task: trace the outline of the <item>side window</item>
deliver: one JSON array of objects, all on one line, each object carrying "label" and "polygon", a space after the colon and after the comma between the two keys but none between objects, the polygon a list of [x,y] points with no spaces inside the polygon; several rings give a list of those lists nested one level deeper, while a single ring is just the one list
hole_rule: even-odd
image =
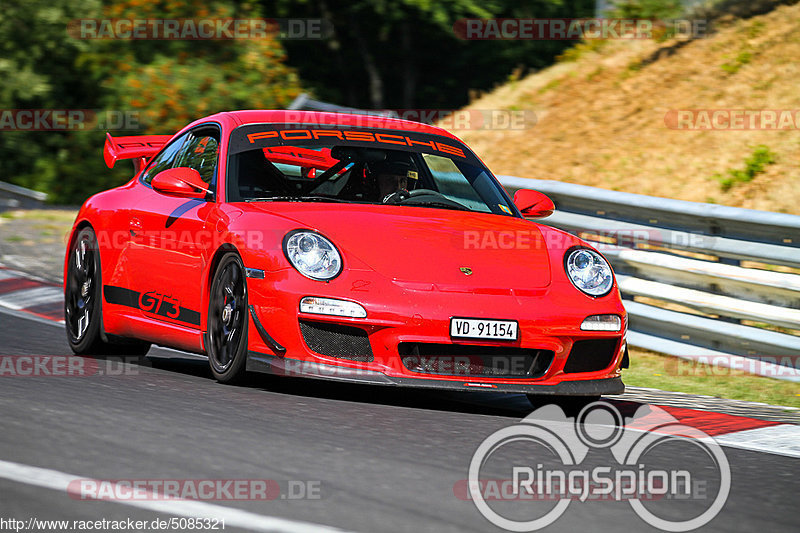
[{"label": "side window", "polygon": [[141,178],[145,183],[150,184],[154,176],[160,172],[173,167],[176,156],[186,140],[188,134],[185,134],[176,139],[171,143],[159,154],[154,158]]},{"label": "side window", "polygon": [[176,161],[176,166],[181,167],[188,167],[197,171],[205,183],[211,184],[215,183],[215,176],[219,149],[217,135],[214,131],[205,130],[194,133],[191,133],[189,139],[180,151]]}]

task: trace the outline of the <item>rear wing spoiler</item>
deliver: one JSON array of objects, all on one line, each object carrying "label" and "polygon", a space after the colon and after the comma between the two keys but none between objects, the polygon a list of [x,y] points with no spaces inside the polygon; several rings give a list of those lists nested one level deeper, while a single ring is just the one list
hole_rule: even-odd
[{"label": "rear wing spoiler", "polygon": [[117,160],[126,159],[133,159],[135,172],[139,171],[149,159],[159,152],[162,147],[171,139],[172,135],[150,135],[118,137],[114,138],[107,132],[104,148],[104,161],[109,168],[112,168]]}]

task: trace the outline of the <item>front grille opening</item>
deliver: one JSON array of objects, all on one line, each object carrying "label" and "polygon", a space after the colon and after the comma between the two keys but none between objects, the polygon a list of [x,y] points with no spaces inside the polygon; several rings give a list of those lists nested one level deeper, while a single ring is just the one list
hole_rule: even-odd
[{"label": "front grille opening", "polygon": [[309,349],[321,355],[362,362],[372,362],[374,358],[366,331],[358,327],[332,323],[306,321],[300,320],[300,329],[305,342]]},{"label": "front grille opening", "polygon": [[554,357],[554,351],[496,346],[402,342],[398,346],[398,351],[404,366],[410,371],[427,374],[475,377],[540,378],[547,371]]},{"label": "front grille opening", "polygon": [[615,356],[619,339],[617,338],[605,338],[603,339],[588,339],[576,341],[573,345],[564,368],[564,373],[576,373],[598,371],[605,369],[611,364]]}]

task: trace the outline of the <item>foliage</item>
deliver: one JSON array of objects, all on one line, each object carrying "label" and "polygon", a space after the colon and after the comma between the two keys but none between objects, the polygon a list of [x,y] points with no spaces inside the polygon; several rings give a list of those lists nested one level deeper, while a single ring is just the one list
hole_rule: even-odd
[{"label": "foliage", "polygon": [[611,17],[630,19],[655,19],[660,20],[678,18],[683,11],[682,0],[618,0],[613,2],[613,6],[610,11]]},{"label": "foliage", "polygon": [[754,150],[751,156],[745,160],[745,169],[731,169],[727,170],[727,176],[723,176],[718,173],[713,176],[719,181],[722,191],[729,191],[735,184],[751,182],[757,175],[765,172],[767,166],[775,163],[776,156],[766,145],[759,145]]},{"label": "foliage", "polygon": [[653,37],[659,43],[676,36],[676,28],[668,21],[684,17],[684,8],[681,0],[620,0],[613,3],[613,7],[610,11],[610,16],[625,19],[648,19],[654,21],[653,28]]},{"label": "foliage", "polygon": [[[85,18],[127,18],[262,17],[258,7],[232,0],[205,2],[198,0],[128,0],[102,3],[97,0],[6,0],[0,19],[0,73],[5,78],[0,90],[0,109],[62,109],[109,110],[135,117],[138,130],[111,132],[115,134],[172,133],[197,118],[225,109],[285,107],[302,91],[295,71],[286,64],[286,54],[277,39],[213,41],[80,40],[68,36],[67,25],[70,20]],[[90,125],[82,131],[3,131],[0,135],[0,179],[49,193],[51,202],[76,204],[97,191],[118,185],[130,176],[130,166],[122,164],[110,171],[101,160],[105,131]]]},{"label": "foliage", "polygon": [[[0,14],[0,67],[4,82],[0,94],[0,109],[84,109],[96,107],[99,99],[98,79],[93,72],[77,63],[75,59],[88,49],[89,43],[67,38],[66,22],[76,18],[97,17],[100,7],[99,1],[53,0],[7,0]],[[52,193],[53,186],[63,186],[67,180],[75,179],[76,174],[66,175],[61,173],[62,166],[72,160],[87,160],[82,172],[92,176],[103,168],[98,147],[102,145],[102,133],[98,137],[93,159],[89,160],[85,133],[56,131],[51,132],[3,131],[0,134],[0,179]],[[63,201],[80,201],[72,198]]]},{"label": "foliage", "polygon": [[567,49],[556,57],[558,62],[575,62],[588,53],[597,52],[601,50],[605,45],[606,41],[598,39],[591,39],[582,41]]},{"label": "foliage", "polygon": [[724,398],[765,403],[793,408],[800,407],[800,397],[796,383],[788,381],[754,375],[742,371],[698,363],[672,356],[658,354],[635,348],[630,348],[631,367],[623,372],[623,380],[629,387],[644,387]]},{"label": "foliage", "polygon": [[[0,14],[0,72],[5,82],[0,88],[0,109],[73,109],[108,110],[134,116],[139,129],[111,134],[170,133],[199,117],[226,109],[286,107],[305,88],[322,100],[358,107],[458,108],[467,103],[471,95],[493,88],[511,75],[515,78],[547,66],[572,43],[568,41],[516,40],[465,41],[454,35],[454,24],[462,18],[580,18],[594,15],[593,0],[229,0],[6,0]],[[120,184],[131,174],[127,164],[109,171],[100,157],[105,131],[91,126],[84,130],[43,132],[3,131],[0,135],[0,179],[48,192],[52,202],[76,204],[97,191]],[[82,40],[70,37],[66,29],[71,20],[89,18],[202,18],[269,18],[286,17],[326,18],[333,24],[334,34],[324,39],[301,41],[266,39],[216,41]]]},{"label": "foliage", "polygon": [[[658,22],[679,17],[684,10],[680,0],[619,0],[611,3],[611,7],[608,11],[607,15],[612,18],[629,19],[647,19],[655,21],[653,35],[658,41],[662,41],[674,35],[674,29],[668,29]],[[558,62],[572,62],[576,61],[588,53],[600,51],[605,45],[606,41],[599,39],[582,40],[556,57]]]},{"label": "foliage", "polygon": [[435,2],[428,0],[293,0],[261,0],[268,17],[329,17],[335,33],[323,41],[285,41],[290,63],[296,67],[305,84],[311,87],[320,99],[344,105],[365,108],[458,108],[468,103],[471,94],[489,90],[506,80],[512,72],[528,73],[551,65],[556,55],[574,43],[570,41],[522,40],[464,40],[457,37],[453,28],[458,20],[466,18],[577,18],[594,16],[594,0],[451,0]]},{"label": "foliage", "polygon": [[[155,41],[113,42],[97,50],[96,62],[109,66],[110,71],[103,84],[110,94],[109,103],[115,108],[137,111],[143,131],[149,133],[171,133],[197,118],[220,111],[247,108],[284,108],[301,92],[298,76],[286,63],[286,55],[280,43],[274,38],[262,39],[240,39],[217,41]],[[116,1],[105,9],[105,16],[112,18],[261,18],[262,14],[256,7],[231,1],[211,3],[201,0],[170,0],[145,4],[138,0]]]},{"label": "foliage", "polygon": [[729,74],[735,74],[742,66],[751,62],[752,58],[752,54],[747,51],[742,51],[731,61],[729,61],[721,65],[722,69]]}]

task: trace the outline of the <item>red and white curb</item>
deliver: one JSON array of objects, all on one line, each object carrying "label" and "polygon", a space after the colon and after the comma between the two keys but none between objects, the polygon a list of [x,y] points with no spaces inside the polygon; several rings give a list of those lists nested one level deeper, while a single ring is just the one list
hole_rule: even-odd
[{"label": "red and white curb", "polygon": [[780,455],[796,458],[800,458],[800,426],[789,424],[779,424],[774,426],[741,431],[715,437],[717,443],[724,446]]},{"label": "red and white curb", "polygon": [[[722,446],[779,455],[796,458],[800,458],[800,425],[784,423],[736,415],[670,406],[658,405],[659,409],[678,420],[681,424],[699,429],[714,439],[716,443]],[[636,430],[638,425],[646,425],[655,421],[648,415],[627,428]]]},{"label": "red and white curb", "polygon": [[[659,405],[659,407],[684,424],[701,430],[713,438],[718,444],[729,447],[800,458],[800,425],[783,423],[736,415],[679,407]],[[34,279],[25,274],[0,265],[0,307],[18,311],[63,324],[63,287],[46,281]]]},{"label": "red and white curb", "polygon": [[64,305],[63,290],[61,286],[42,280],[34,279],[25,274],[0,265],[0,306],[15,311],[22,311],[43,318],[63,323]]}]

